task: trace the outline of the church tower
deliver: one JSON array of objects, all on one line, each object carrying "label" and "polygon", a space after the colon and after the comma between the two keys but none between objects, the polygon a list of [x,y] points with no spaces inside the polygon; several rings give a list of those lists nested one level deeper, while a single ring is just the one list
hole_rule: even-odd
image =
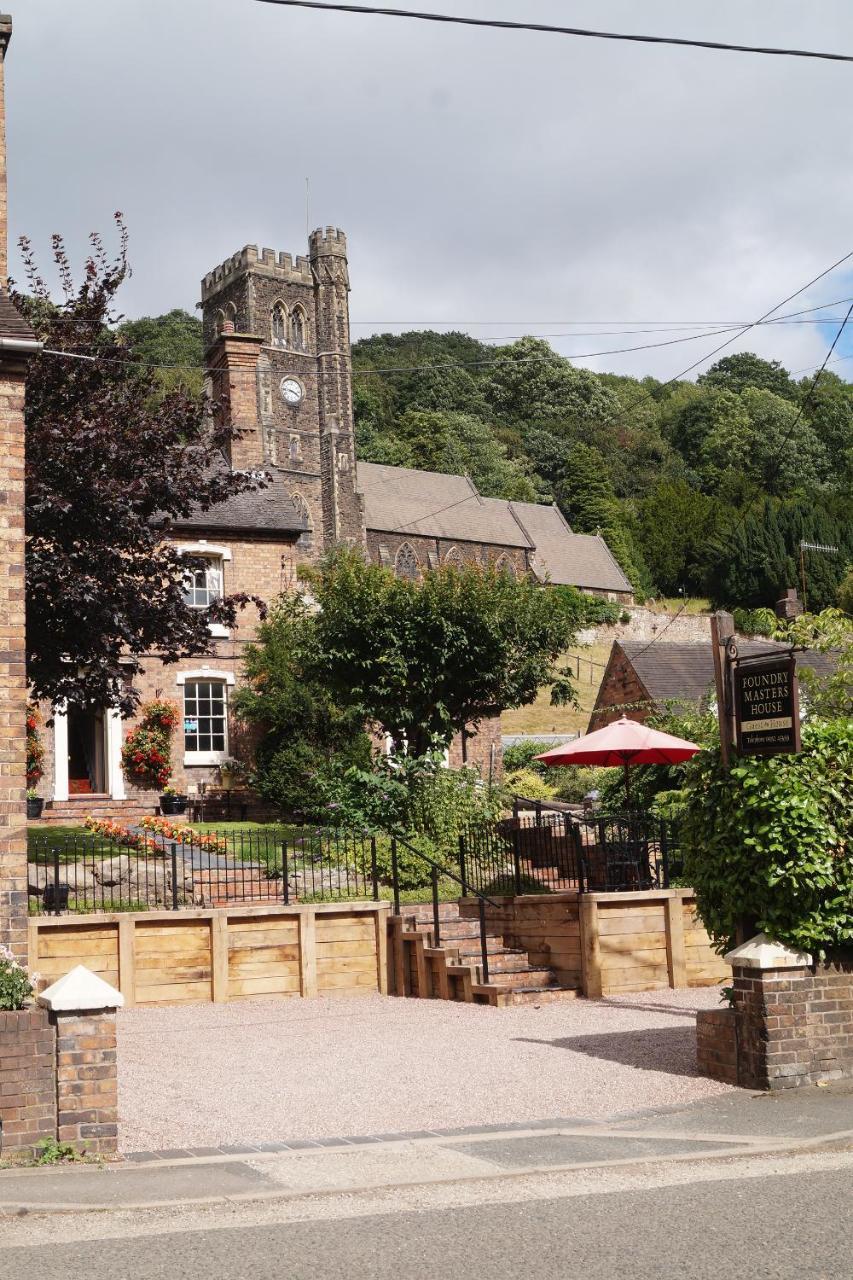
[{"label": "church tower", "polygon": [[203,330],[210,396],[218,409],[243,433],[232,445],[232,467],[272,470],[310,522],[312,550],[318,555],[340,543],[365,545],[363,503],[356,489],[348,300],[349,284],[345,233],[328,227],[311,233],[308,258],[247,246],[204,277],[202,284]]}]

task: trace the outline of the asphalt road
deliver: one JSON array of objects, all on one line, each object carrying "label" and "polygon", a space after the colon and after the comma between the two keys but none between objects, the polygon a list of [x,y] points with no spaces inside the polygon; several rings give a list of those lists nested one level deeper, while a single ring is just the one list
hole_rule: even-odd
[{"label": "asphalt road", "polygon": [[63,1230],[63,1219],[54,1219],[52,1240],[0,1250],[0,1280],[61,1280],[84,1275],[89,1280],[210,1280],[248,1276],[255,1280],[456,1280],[605,1280],[705,1280],[749,1276],[762,1280],[849,1280],[853,1275],[853,1178],[849,1164],[839,1170],[800,1169],[784,1175],[744,1178],[733,1164],[726,1179],[568,1197],[367,1216],[248,1225],[233,1216],[219,1220],[235,1223],[204,1230],[174,1230],[162,1218],[151,1233],[128,1219],[125,1230],[113,1223],[100,1239],[73,1240]]}]

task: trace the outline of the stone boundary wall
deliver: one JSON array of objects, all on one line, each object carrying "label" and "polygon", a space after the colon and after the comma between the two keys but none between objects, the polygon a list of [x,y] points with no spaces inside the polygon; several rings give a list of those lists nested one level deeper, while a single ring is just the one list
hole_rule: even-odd
[{"label": "stone boundary wall", "polygon": [[40,1142],[50,1138],[70,1145],[79,1153],[110,1155],[117,1151],[117,1073],[115,1013],[51,1013],[43,1007],[28,1007],[20,1011],[0,1012],[0,1121],[2,1125],[1,1158],[32,1158]]},{"label": "stone boundary wall", "polygon": [[700,1073],[749,1088],[777,1090],[841,1078],[853,1078],[853,953],[834,962],[799,968],[761,969],[734,966],[733,1009],[718,1012],[713,1019],[704,1011],[697,1016],[697,1054]]},{"label": "stone boundary wall", "polygon": [[630,615],[630,622],[611,625],[602,625],[584,629],[578,634],[577,645],[609,644],[614,640],[634,642],[648,642],[654,640],[666,629],[666,641],[670,643],[693,644],[710,644],[710,614],[683,614],[677,617],[672,613],[656,612],[641,606],[628,606],[625,611]]}]

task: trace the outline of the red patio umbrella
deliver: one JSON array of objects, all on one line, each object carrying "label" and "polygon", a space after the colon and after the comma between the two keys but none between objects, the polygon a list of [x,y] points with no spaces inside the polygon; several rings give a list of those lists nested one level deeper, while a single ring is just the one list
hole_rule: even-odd
[{"label": "red patio umbrella", "polygon": [[690,758],[702,749],[697,744],[654,729],[625,716],[597,731],[551,749],[535,758],[550,766],[583,765],[614,766],[622,765],[625,769],[626,797],[630,802],[629,766],[639,764],[675,764]]}]

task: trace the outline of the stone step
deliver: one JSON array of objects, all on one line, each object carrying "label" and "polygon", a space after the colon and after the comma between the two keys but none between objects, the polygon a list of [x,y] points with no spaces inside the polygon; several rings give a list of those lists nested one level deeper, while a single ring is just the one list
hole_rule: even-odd
[{"label": "stone step", "polygon": [[557,984],[556,976],[551,969],[533,968],[528,966],[507,972],[498,971],[493,973],[490,965],[489,980],[493,985],[504,988],[522,989],[535,988],[554,988]]},{"label": "stone step", "polygon": [[[528,974],[531,970],[529,958],[526,952],[508,951],[497,954],[488,951],[489,967],[490,975],[499,974],[503,975],[521,973]],[[477,955],[459,956],[460,963],[480,964],[479,952]]]},{"label": "stone step", "polygon": [[499,991],[497,1001],[498,1007],[507,1007],[519,1005],[554,1003],[577,999],[581,993],[575,988],[568,988],[556,986],[550,987],[540,987],[532,986],[528,987],[503,989]]}]

